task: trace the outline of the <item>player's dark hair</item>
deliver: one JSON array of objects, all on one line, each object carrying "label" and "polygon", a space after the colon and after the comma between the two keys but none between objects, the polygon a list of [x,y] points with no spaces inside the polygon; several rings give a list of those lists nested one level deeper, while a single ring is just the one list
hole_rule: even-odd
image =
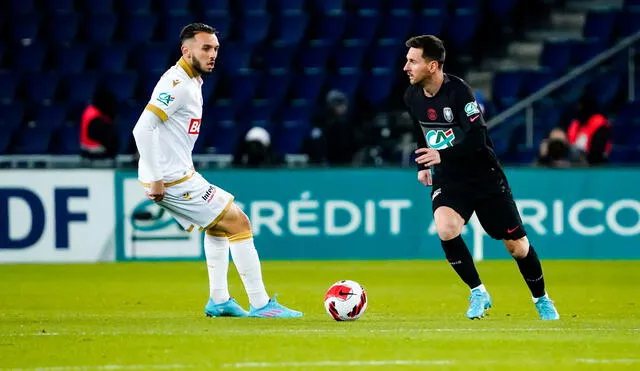
[{"label": "player's dark hair", "polygon": [[197,33],[204,32],[210,34],[215,34],[217,33],[216,29],[206,24],[202,23],[192,23],[187,25],[181,30],[180,35],[180,39],[181,43],[188,39],[193,38]]},{"label": "player's dark hair", "polygon": [[445,61],[446,52],[442,40],[437,37],[433,35],[421,35],[412,37],[405,42],[405,45],[410,48],[422,49],[422,57],[430,60],[437,61],[440,67],[442,67]]}]

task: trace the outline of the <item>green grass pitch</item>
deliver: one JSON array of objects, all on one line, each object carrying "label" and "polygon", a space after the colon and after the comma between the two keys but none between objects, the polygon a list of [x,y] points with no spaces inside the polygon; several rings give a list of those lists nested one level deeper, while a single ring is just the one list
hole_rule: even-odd
[{"label": "green grass pitch", "polygon": [[[560,321],[540,322],[514,261],[479,262],[478,267],[495,305],[486,319],[473,321],[464,318],[468,292],[445,261],[339,261],[335,262],[263,262],[264,279],[270,294],[277,292],[282,303],[305,312],[303,319],[206,318],[202,311],[209,292],[204,262],[140,262],[88,265],[0,265],[0,371],[171,370],[505,370],[640,370],[640,262],[608,261],[543,261],[549,292],[562,316]],[[367,289],[370,305],[362,318],[354,322],[334,322],[325,312],[322,299],[328,286],[341,279],[357,280]],[[247,308],[247,299],[235,269],[230,269],[231,293]]]}]

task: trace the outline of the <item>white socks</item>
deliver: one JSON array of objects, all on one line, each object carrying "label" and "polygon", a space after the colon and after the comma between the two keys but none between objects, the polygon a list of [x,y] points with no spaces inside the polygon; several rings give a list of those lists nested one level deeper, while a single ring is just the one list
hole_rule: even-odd
[{"label": "white socks", "polygon": [[472,290],[479,289],[481,292],[486,293],[487,291],[484,285],[485,284],[480,284],[480,285],[471,289]]},{"label": "white socks", "polygon": [[210,296],[216,304],[224,303],[230,299],[227,277],[229,261],[229,240],[225,237],[213,236],[205,233],[204,242],[204,247],[209,278]]},{"label": "white socks", "polygon": [[229,236],[229,244],[232,257],[246,290],[251,306],[257,309],[264,307],[269,302],[269,297],[266,291],[262,278],[261,267],[259,257],[254,245],[253,238],[251,232],[244,232]]}]

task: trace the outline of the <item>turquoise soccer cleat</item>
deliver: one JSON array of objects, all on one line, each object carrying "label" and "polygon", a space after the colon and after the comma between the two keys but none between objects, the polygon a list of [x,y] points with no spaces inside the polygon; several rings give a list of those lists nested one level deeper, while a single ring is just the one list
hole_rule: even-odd
[{"label": "turquoise soccer cleat", "polygon": [[473,289],[469,298],[470,303],[468,309],[466,313],[467,318],[472,319],[479,319],[484,317],[486,310],[492,307],[491,299],[488,292],[484,292],[479,289]]},{"label": "turquoise soccer cleat", "polygon": [[232,298],[225,302],[216,305],[210,297],[205,307],[205,315],[208,317],[248,317],[250,313],[245,310]]},{"label": "turquoise soccer cleat", "polygon": [[559,314],[554,305],[553,301],[546,295],[537,299],[534,299],[534,303],[539,315],[541,320],[557,320],[560,318]]},{"label": "turquoise soccer cleat", "polygon": [[304,313],[297,311],[293,310],[285,307],[277,302],[275,295],[264,307],[256,309],[250,306],[249,315],[250,317],[269,318],[295,318],[302,317]]}]

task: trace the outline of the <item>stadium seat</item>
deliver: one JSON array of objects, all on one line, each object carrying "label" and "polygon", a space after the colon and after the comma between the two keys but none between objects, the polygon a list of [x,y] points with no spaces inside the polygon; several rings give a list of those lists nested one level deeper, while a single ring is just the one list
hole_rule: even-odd
[{"label": "stadium seat", "polygon": [[346,42],[334,49],[334,54],[331,59],[335,64],[337,68],[360,68],[362,64],[366,49],[366,45],[360,42]]},{"label": "stadium seat", "polygon": [[134,98],[137,81],[137,73],[133,71],[123,71],[119,72],[104,73],[101,79],[101,85],[105,87],[109,91],[113,93],[118,101],[121,102]]},{"label": "stadium seat", "polygon": [[50,142],[53,131],[51,127],[34,122],[36,121],[31,121],[18,128],[14,137],[13,148],[12,152],[16,154],[30,155],[33,154],[44,154],[49,153]]},{"label": "stadium seat", "polygon": [[206,15],[227,15],[230,11],[230,0],[199,0],[199,7],[200,11]]},{"label": "stadium seat", "polygon": [[607,45],[602,40],[592,39],[582,41],[577,41],[573,43],[571,50],[571,56],[570,63],[573,67],[585,63],[599,54],[603,52],[607,49]]},{"label": "stadium seat", "polygon": [[336,89],[346,94],[349,100],[349,101],[353,101],[358,86],[362,75],[358,70],[349,68],[344,68],[346,69],[341,69],[336,73],[330,76],[328,84],[327,89],[328,90]]},{"label": "stadium seat", "polygon": [[139,74],[139,82],[137,98],[141,101],[144,101],[145,103],[150,100],[153,91],[163,72],[152,72],[146,71]]},{"label": "stadium seat", "polygon": [[122,0],[119,8],[121,12],[129,14],[147,14],[152,11],[151,6],[151,0]]},{"label": "stadium seat", "polygon": [[441,36],[445,22],[445,13],[435,10],[429,11],[424,11],[418,15],[415,21],[413,34],[417,35],[422,34],[429,34],[439,36]]},{"label": "stadium seat", "polygon": [[44,2],[46,12],[59,13],[70,13],[75,11],[74,6],[74,0],[48,0]]},{"label": "stadium seat", "polygon": [[204,105],[208,103],[212,98],[215,92],[218,87],[218,85],[220,78],[219,74],[214,73],[203,78],[204,82],[202,86],[202,91]]},{"label": "stadium seat", "polygon": [[262,42],[268,35],[271,22],[271,14],[264,12],[250,12],[244,14],[242,18],[242,25],[240,28],[240,38],[243,42],[254,44]]},{"label": "stadium seat", "polygon": [[292,75],[284,71],[278,71],[276,72],[271,72],[264,75],[257,88],[255,97],[265,100],[269,106],[271,112],[275,111],[281,104],[288,92]]},{"label": "stadium seat", "polygon": [[146,13],[139,13],[135,12],[125,17],[124,18],[121,25],[121,36],[123,40],[126,40],[132,44],[148,42],[152,40],[158,20],[156,14]]},{"label": "stadium seat", "polygon": [[47,71],[49,72],[38,72],[26,73],[24,76],[24,82],[23,84],[27,100],[36,103],[50,103],[55,99],[60,79],[59,72]]},{"label": "stadium seat", "polygon": [[399,10],[405,12],[403,11],[411,12],[414,10],[413,5],[413,0],[395,0],[393,1],[385,1],[386,5],[390,8],[389,9],[392,13]]},{"label": "stadium seat", "polygon": [[527,72],[523,82],[522,88],[522,93],[526,96],[534,93],[556,79],[558,75],[553,73],[548,69],[540,69],[542,70],[530,71]]},{"label": "stadium seat", "polygon": [[274,43],[285,45],[297,45],[303,38],[307,29],[308,21],[308,15],[303,13],[294,13],[290,14],[286,14],[278,15],[275,22],[273,22],[273,37]]},{"label": "stadium seat", "polygon": [[0,154],[7,154],[13,134],[19,127],[23,121],[24,109],[24,105],[18,102],[10,104],[0,104],[0,132],[3,132],[0,136]]},{"label": "stadium seat", "polygon": [[298,65],[302,68],[316,68],[325,69],[331,49],[331,47],[329,43],[322,41],[318,41],[316,42],[312,42],[300,47],[298,55]]},{"label": "stadium seat", "polygon": [[518,0],[493,0],[488,2],[489,12],[493,14],[496,19],[501,19],[508,16],[511,12],[515,6]]},{"label": "stadium seat", "polygon": [[481,11],[481,0],[457,0],[453,1],[453,8],[457,10],[460,9],[469,9],[474,11],[475,12]]},{"label": "stadium seat", "polygon": [[235,107],[228,101],[219,101],[212,107],[211,112],[205,112],[203,119],[205,123],[202,126],[206,128],[205,137],[206,137],[205,144],[214,147],[215,153],[224,154],[232,154],[238,142],[240,129],[235,116]]},{"label": "stadium seat", "polygon": [[281,154],[285,154],[300,153],[302,148],[302,144],[310,129],[310,118],[313,107],[303,103],[304,104],[294,104],[287,107],[284,111],[274,137],[274,151]]},{"label": "stadium seat", "polygon": [[162,11],[166,14],[176,15],[185,14],[190,14],[190,4],[189,0],[161,0],[160,4]]},{"label": "stadium seat", "polygon": [[391,39],[396,40],[403,45],[405,40],[407,40],[414,26],[413,23],[414,18],[413,13],[406,11],[397,11],[392,13],[384,15],[381,23],[383,26],[380,31],[380,37],[384,39]]},{"label": "stadium seat", "polygon": [[607,42],[611,39],[614,29],[616,17],[616,13],[612,11],[596,10],[587,12],[587,16],[583,30],[583,37],[588,38],[595,39]]},{"label": "stadium seat", "polygon": [[23,14],[32,13],[35,11],[35,7],[34,0],[9,0],[6,6],[8,7],[7,12],[14,15],[16,14],[20,15]]},{"label": "stadium seat", "polygon": [[75,122],[69,121],[65,122],[52,133],[51,153],[65,155],[77,155],[81,153],[81,148],[79,139],[80,135],[80,131],[79,124]]},{"label": "stadium seat", "polygon": [[394,82],[395,74],[389,69],[378,68],[371,71],[371,73],[364,78],[361,86],[360,93],[361,97],[373,107],[379,107],[385,103],[391,93],[391,91]]},{"label": "stadium seat", "polygon": [[47,127],[53,131],[61,127],[66,120],[67,114],[67,108],[65,104],[55,104],[53,105],[39,105],[34,107],[32,106],[31,110],[33,113],[33,119],[37,126]]},{"label": "stadium seat", "polygon": [[244,13],[263,13],[267,12],[267,0],[243,0],[233,4],[238,6],[239,12]]},{"label": "stadium seat", "polygon": [[623,37],[629,36],[636,32],[640,29],[640,9],[633,9],[633,11],[624,11],[619,13],[618,18],[618,31],[620,36]]},{"label": "stadium seat", "polygon": [[479,22],[480,15],[474,10],[470,8],[463,8],[461,9],[457,9],[451,18],[450,17],[447,23],[449,28],[447,33],[453,47],[460,49],[467,49],[476,33]]},{"label": "stadium seat", "polygon": [[119,18],[115,14],[107,13],[101,13],[99,14],[94,14],[87,16],[83,16],[84,20],[81,35],[87,41],[101,43],[109,43],[114,37]]},{"label": "stadium seat", "polygon": [[54,61],[55,70],[61,73],[75,73],[84,71],[86,65],[87,55],[87,47],[83,44],[75,43],[71,45],[59,46],[55,48],[53,57]]},{"label": "stadium seat", "polygon": [[346,27],[347,21],[347,16],[343,13],[330,13],[328,14],[320,15],[315,18],[310,32],[309,39],[322,40],[330,44],[334,44],[340,39],[341,39]]},{"label": "stadium seat", "polygon": [[84,72],[79,73],[68,74],[63,77],[64,81],[64,89],[66,98],[66,102],[72,105],[86,104],[92,97],[97,87],[98,77],[96,73]]},{"label": "stadium seat", "polygon": [[10,37],[9,41],[17,42],[21,42],[24,40],[35,40],[38,36],[41,25],[41,19],[40,14],[32,12],[28,13],[10,17],[8,20],[10,32],[9,31]]},{"label": "stadium seat", "polygon": [[259,99],[255,99],[250,102],[246,110],[244,110],[240,113],[241,127],[261,127],[268,130],[272,129],[272,123],[271,118],[273,114],[273,109],[266,100]]},{"label": "stadium seat", "polygon": [[541,66],[546,67],[553,73],[564,73],[568,67],[570,62],[572,43],[571,41],[555,41],[551,42],[545,42],[540,58],[539,62]]},{"label": "stadium seat", "polygon": [[146,102],[143,104],[138,103],[134,104],[124,104],[120,106],[115,121],[117,129],[119,141],[119,153],[123,154],[130,153],[133,138],[132,132],[134,127],[143,111]]},{"label": "stadium seat", "polygon": [[366,43],[370,43],[376,34],[377,29],[380,17],[377,11],[373,10],[360,10],[354,15],[350,17],[347,23],[346,29],[342,39],[355,39],[363,41]]},{"label": "stadium seat", "polygon": [[195,20],[192,14],[183,12],[168,12],[164,14],[162,21],[162,27],[160,27],[161,36],[162,40],[169,41],[173,41],[178,40],[181,31],[184,26],[195,21]]},{"label": "stadium seat", "polygon": [[129,55],[131,51],[129,44],[117,43],[101,45],[97,46],[92,54],[92,65],[100,71],[109,72],[119,72],[126,68]]},{"label": "stadium seat", "polygon": [[[207,24],[216,29],[218,33],[218,37],[222,40],[226,39],[230,36],[233,23],[232,22],[232,17],[227,13],[218,12],[214,13],[208,12],[203,16],[203,23]],[[225,46],[226,49],[226,43]]]},{"label": "stadium seat", "polygon": [[0,71],[0,104],[5,104],[10,103],[15,100],[15,96],[21,76],[21,74],[13,71]]},{"label": "stadium seat", "polygon": [[155,42],[153,43],[146,43],[135,49],[133,56],[133,67],[139,71],[143,71],[161,73],[165,72],[169,67],[176,63],[180,56],[180,52],[177,43],[169,42]]},{"label": "stadium seat", "polygon": [[446,15],[448,12],[449,0],[429,0],[431,1],[418,2],[419,11],[421,11],[425,14],[439,14]]},{"label": "stadium seat", "polygon": [[597,102],[598,106],[602,110],[608,110],[610,105],[616,96],[622,84],[622,76],[618,73],[604,73],[597,76],[593,77],[587,86],[585,91]]},{"label": "stadium seat", "polygon": [[114,0],[87,0],[80,3],[82,12],[94,15],[101,14],[105,14],[114,12]]},{"label": "stadium seat", "polygon": [[278,43],[275,43],[266,47],[256,51],[255,57],[262,69],[272,72],[285,72],[292,68],[292,63],[295,47]]},{"label": "stadium seat", "polygon": [[12,51],[13,57],[13,69],[17,71],[38,71],[43,69],[44,61],[47,51],[47,45],[43,43],[34,43],[24,46],[18,45],[14,47]]},{"label": "stadium seat", "polygon": [[315,12],[328,14],[329,13],[340,13],[344,10],[344,6],[343,1],[345,0],[311,0],[311,6]]},{"label": "stadium seat", "polygon": [[246,70],[242,71],[238,71],[236,75],[232,77],[232,84],[230,87],[231,93],[230,98],[236,106],[241,106],[250,100],[254,97],[261,78],[261,73],[250,70]]},{"label": "stadium seat", "polygon": [[240,71],[250,68],[253,51],[252,46],[242,43],[230,42],[225,45],[223,50],[222,48],[216,63],[216,68],[220,68],[221,71],[229,75],[233,75]]},{"label": "stadium seat", "polygon": [[502,71],[495,74],[493,78],[492,84],[493,98],[501,110],[512,105],[517,101],[520,96],[524,75],[521,71]]},{"label": "stadium seat", "polygon": [[276,13],[289,14],[296,14],[303,13],[305,9],[305,0],[272,0],[273,5],[273,9],[274,9]]},{"label": "stadium seat", "polygon": [[380,42],[373,46],[367,56],[371,68],[385,68],[392,69],[402,65],[398,63],[398,61],[405,51],[404,42],[400,40],[385,39],[391,42]]},{"label": "stadium seat", "polygon": [[310,105],[314,105],[318,99],[320,92],[323,87],[326,77],[325,73],[320,69],[307,69],[301,74],[292,79],[292,91],[291,98],[295,100],[304,100]]},{"label": "stadium seat", "polygon": [[48,15],[47,20],[46,35],[49,40],[55,43],[69,43],[73,41],[78,33],[80,21],[80,15],[76,13],[55,13]]}]

